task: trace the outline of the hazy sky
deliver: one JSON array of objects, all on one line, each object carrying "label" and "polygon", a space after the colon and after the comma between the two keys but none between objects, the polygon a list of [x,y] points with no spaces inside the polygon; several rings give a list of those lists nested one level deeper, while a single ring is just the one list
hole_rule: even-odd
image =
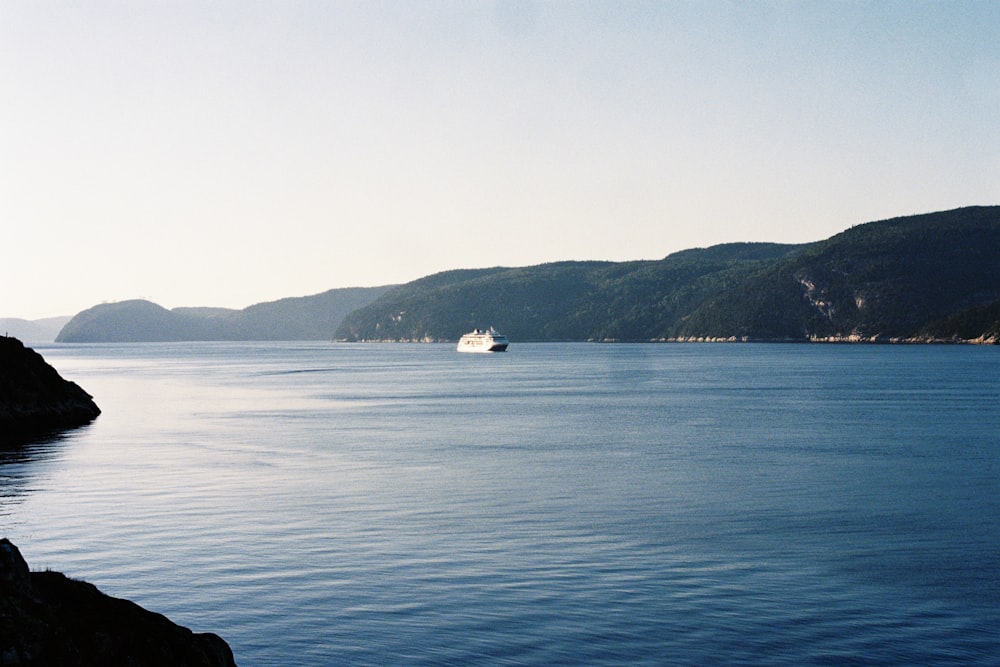
[{"label": "hazy sky", "polygon": [[1000,201],[1000,2],[529,2],[86,1],[0,0],[0,316],[36,318],[74,313],[103,301],[145,297],[167,307],[205,305],[234,307],[334,288],[403,282],[451,268],[528,265],[567,259],[654,259],[685,248],[735,241],[813,242],[868,220]]}]

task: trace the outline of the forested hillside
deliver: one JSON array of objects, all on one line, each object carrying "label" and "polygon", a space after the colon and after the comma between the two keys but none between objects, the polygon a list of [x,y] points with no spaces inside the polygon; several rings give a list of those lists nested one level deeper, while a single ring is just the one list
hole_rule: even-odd
[{"label": "forested hillside", "polygon": [[337,289],[311,296],[284,299],[235,310],[212,308],[164,308],[144,300],[105,304],[80,312],[60,332],[57,342],[117,342],[213,340],[452,341],[476,327],[496,326],[513,341],[827,340],[1000,341],[1000,206],[972,207],[861,224],[825,240],[809,244],[735,243],[678,252],[660,260],[624,262],[558,262],[529,267],[452,270],[393,287]]},{"label": "forested hillside", "polygon": [[678,335],[743,336],[762,338],[916,338],[925,337],[973,339],[985,334],[990,327],[964,331],[944,325],[946,320],[961,317],[966,311],[1000,303],[1000,207],[974,208],[899,218],[857,226],[827,240],[809,246],[702,305],[678,328]]},{"label": "forested hillside", "polygon": [[97,305],[76,315],[65,325],[56,338],[57,342],[132,342],[222,340],[328,340],[341,321],[349,312],[370,302],[386,291],[386,287],[336,289],[312,296],[288,298],[254,305],[242,310],[214,308],[178,308],[169,310],[148,301],[136,300]]},{"label": "forested hillside", "polygon": [[597,340],[602,341],[645,341],[702,339],[749,340],[970,340],[995,343],[1000,322],[1000,206],[967,208],[861,224],[827,240],[798,246],[774,244],[730,244],[675,253],[660,261],[616,262],[567,262],[528,267],[443,272],[393,289],[346,317],[334,336],[340,341],[452,341],[471,328],[494,325],[515,341]]},{"label": "forested hillside", "polygon": [[796,246],[769,244],[731,244],[707,249],[683,251],[661,261],[611,262],[560,262],[531,267],[457,271],[438,274],[393,289],[371,304],[350,314],[338,330],[336,339],[409,341],[452,340],[474,327],[495,324],[517,340],[648,340],[657,336],[652,333],[659,321],[672,318],[731,280],[733,275],[750,271],[794,251]]}]

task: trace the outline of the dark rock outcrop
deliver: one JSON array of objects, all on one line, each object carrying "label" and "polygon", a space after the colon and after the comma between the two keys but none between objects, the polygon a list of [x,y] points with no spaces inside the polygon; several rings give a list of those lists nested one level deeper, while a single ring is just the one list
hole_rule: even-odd
[{"label": "dark rock outcrop", "polygon": [[2,336],[0,340],[0,435],[42,432],[74,427],[88,423],[99,415],[100,411],[90,395],[76,384],[66,380],[36,352],[14,338]]},{"label": "dark rock outcrop", "polygon": [[5,538],[0,540],[0,666],[54,666],[59,665],[98,666],[236,666],[232,652],[225,640],[211,633],[196,633],[132,602],[108,596],[89,583],[73,580],[57,572],[32,572],[16,547]]}]

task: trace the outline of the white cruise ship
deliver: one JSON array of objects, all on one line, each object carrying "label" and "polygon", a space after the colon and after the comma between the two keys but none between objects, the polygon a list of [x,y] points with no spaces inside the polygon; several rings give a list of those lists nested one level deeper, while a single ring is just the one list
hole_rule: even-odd
[{"label": "white cruise ship", "polygon": [[486,331],[481,331],[477,328],[472,332],[463,335],[458,342],[457,349],[460,352],[505,352],[509,344],[506,336],[497,332],[492,326]]}]

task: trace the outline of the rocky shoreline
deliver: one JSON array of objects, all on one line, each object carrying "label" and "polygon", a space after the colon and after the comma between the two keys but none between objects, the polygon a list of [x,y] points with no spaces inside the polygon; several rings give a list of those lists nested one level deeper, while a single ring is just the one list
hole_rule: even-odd
[{"label": "rocky shoreline", "polygon": [[41,433],[80,426],[89,423],[101,413],[91,396],[75,383],[66,380],[34,350],[26,347],[16,338],[0,336],[0,434],[8,435]]},{"label": "rocky shoreline", "polygon": [[[157,666],[228,667],[236,665],[227,642],[212,633],[198,634],[132,602],[105,595],[94,586],[53,571],[31,572],[16,546],[5,538],[0,539],[0,667],[45,666]],[[2,336],[0,340],[0,447],[16,449],[27,442],[92,422],[101,412],[90,395],[79,386],[62,378],[39,354],[14,338]]]},{"label": "rocky shoreline", "polygon": [[130,601],[107,596],[91,584],[71,579],[56,571],[32,572],[16,546],[5,538],[0,540],[0,665],[5,667],[75,665],[82,667],[119,665],[148,666],[236,667],[232,650],[222,638],[212,633],[196,633]]}]

